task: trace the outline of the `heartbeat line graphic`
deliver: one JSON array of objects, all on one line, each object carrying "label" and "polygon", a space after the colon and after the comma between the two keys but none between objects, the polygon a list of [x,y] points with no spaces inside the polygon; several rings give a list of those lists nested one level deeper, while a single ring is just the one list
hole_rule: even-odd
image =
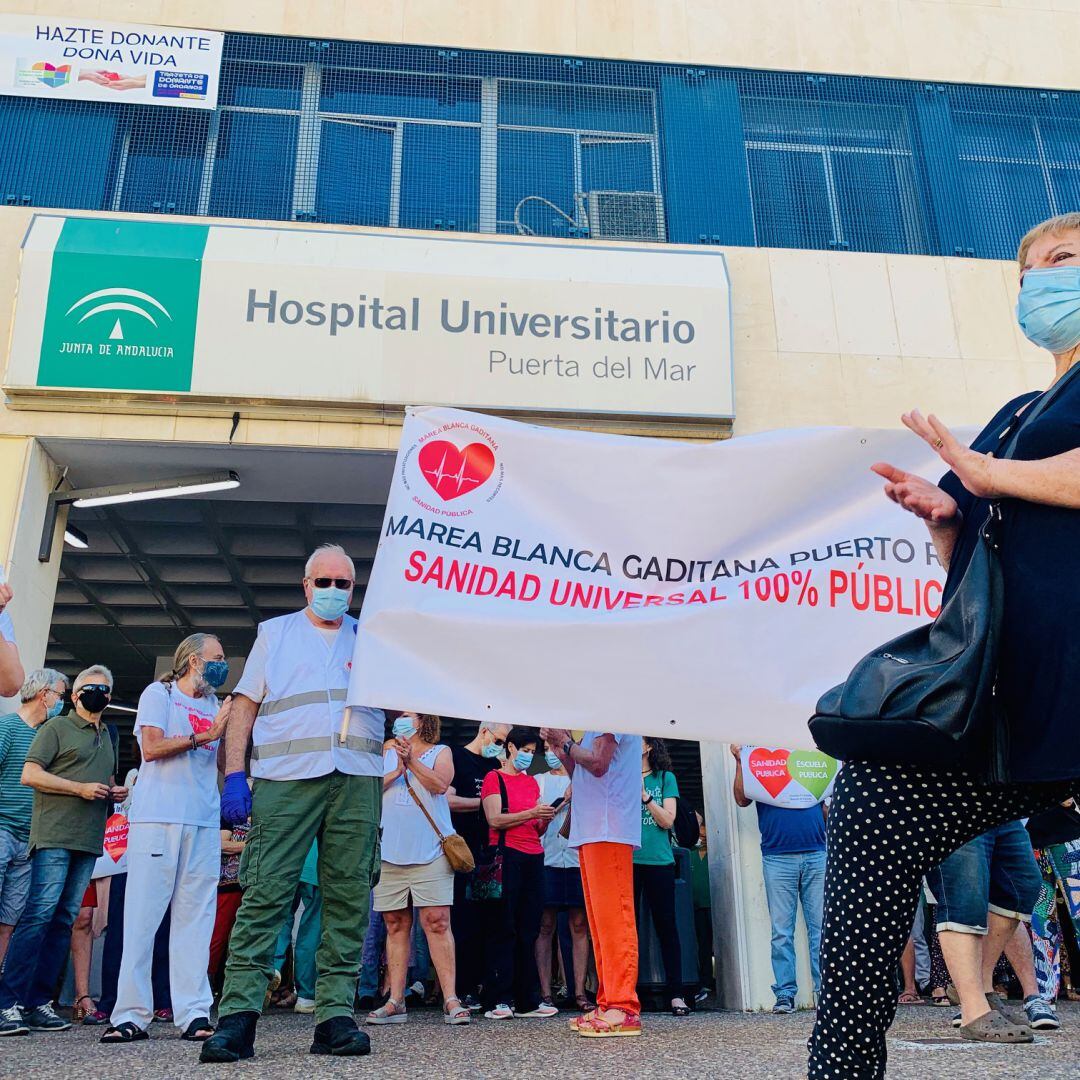
[{"label": "heartbeat line graphic", "polygon": [[477,478],[465,475],[468,462],[466,454],[460,455],[460,466],[456,473],[447,472],[445,468],[447,456],[445,449],[438,464],[434,469],[422,470],[425,476],[429,477],[434,487],[439,488],[445,478],[452,480],[456,486],[455,494],[460,494],[467,483],[475,485],[483,482]]}]

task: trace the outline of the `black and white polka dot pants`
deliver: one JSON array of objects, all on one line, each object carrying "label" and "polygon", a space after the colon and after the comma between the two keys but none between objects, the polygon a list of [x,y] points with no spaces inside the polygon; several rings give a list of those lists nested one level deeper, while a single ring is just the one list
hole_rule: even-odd
[{"label": "black and white polka dot pants", "polygon": [[848,761],[838,777],[827,827],[828,849],[821,958],[821,993],[816,1024],[810,1040],[809,1080],[879,1080],[886,1075],[886,1034],[897,1008],[896,966],[913,924],[922,876],[955,850],[991,827],[1047,808],[1080,790],[1080,781],[990,786],[963,772]]}]

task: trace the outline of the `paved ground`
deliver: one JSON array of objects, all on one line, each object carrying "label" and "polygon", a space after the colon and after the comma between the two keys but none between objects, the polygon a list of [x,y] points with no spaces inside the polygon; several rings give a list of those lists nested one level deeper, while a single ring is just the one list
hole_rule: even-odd
[{"label": "paved ground", "polygon": [[[153,1024],[151,1041],[127,1046],[101,1046],[97,1041],[101,1029],[76,1029],[61,1033],[0,1040],[0,1075],[4,1078],[44,1077],[86,1080],[171,1080],[175,1077],[197,1077],[201,1080],[308,1077],[367,1076],[384,1080],[439,1080],[464,1077],[474,1080],[597,1078],[667,1080],[708,1077],[729,1080],[793,1080],[800,1076],[812,1015],[804,1013],[788,1017],[711,1012],[680,1020],[664,1016],[646,1016],[647,1034],[639,1039],[588,1041],[570,1034],[563,1015],[548,1021],[476,1022],[469,1028],[446,1028],[432,1010],[415,1011],[407,1025],[374,1029],[372,1057],[342,1061],[307,1055],[311,1018],[273,1013],[261,1023],[256,1059],[234,1067],[198,1066],[197,1048],[177,1040],[170,1025]],[[985,1047],[951,1041],[934,1047],[909,1041],[930,1037],[952,1038],[948,1011],[924,1007],[902,1008],[890,1040],[890,1077],[899,1080],[1000,1080],[1080,1077],[1080,1005],[1062,1005],[1063,1031],[1040,1037],[1037,1044],[1025,1047]]]}]

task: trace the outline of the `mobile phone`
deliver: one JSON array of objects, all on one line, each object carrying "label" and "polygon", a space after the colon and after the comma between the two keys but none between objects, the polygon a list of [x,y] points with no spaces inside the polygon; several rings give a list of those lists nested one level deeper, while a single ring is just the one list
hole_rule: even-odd
[{"label": "mobile phone", "polygon": [[551,805],[553,810],[557,810],[565,801],[565,796],[559,796]]}]

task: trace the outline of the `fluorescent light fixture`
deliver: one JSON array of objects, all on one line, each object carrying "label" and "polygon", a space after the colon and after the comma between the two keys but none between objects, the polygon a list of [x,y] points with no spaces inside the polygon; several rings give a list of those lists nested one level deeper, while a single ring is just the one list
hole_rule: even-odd
[{"label": "fluorescent light fixture", "polygon": [[80,508],[98,507],[130,502],[154,500],[182,496],[190,496],[237,488],[240,484],[239,476],[233,471],[218,472],[128,485],[117,485],[89,492],[73,500],[73,506]]},{"label": "fluorescent light fixture", "polygon": [[64,540],[69,546],[80,549],[85,549],[89,547],[88,539],[85,533],[74,525],[69,524],[65,526]]},{"label": "fluorescent light fixture", "polygon": [[137,714],[137,708],[124,705],[115,704],[110,702],[106,707],[106,711],[109,709],[131,714]]}]

